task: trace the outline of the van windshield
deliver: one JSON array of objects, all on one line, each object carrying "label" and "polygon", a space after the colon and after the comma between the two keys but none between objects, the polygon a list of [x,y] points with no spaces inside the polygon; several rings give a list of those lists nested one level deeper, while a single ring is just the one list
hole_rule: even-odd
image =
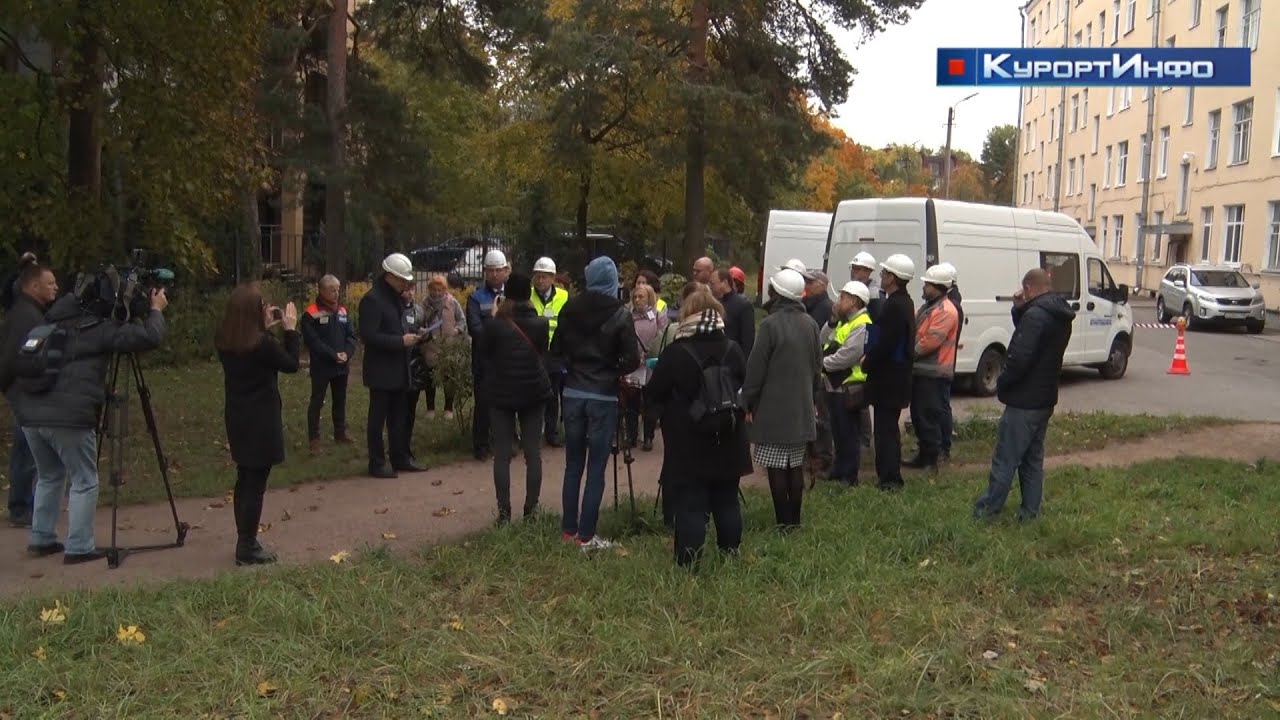
[{"label": "van windshield", "polygon": [[1192,270],[1191,275],[1191,285],[1200,287],[1223,288],[1237,288],[1242,289],[1250,287],[1249,283],[1239,272],[1227,270]]}]

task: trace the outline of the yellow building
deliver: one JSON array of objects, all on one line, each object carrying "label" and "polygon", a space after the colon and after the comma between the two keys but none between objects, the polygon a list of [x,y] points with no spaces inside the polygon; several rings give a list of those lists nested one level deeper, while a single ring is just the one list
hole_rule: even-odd
[{"label": "yellow building", "polygon": [[[1264,290],[1270,310],[1280,309],[1280,40],[1280,0],[1032,0],[1022,9],[1025,47],[1177,47],[1246,46],[1252,49],[1252,87],[1155,87],[1024,88],[1021,94],[1016,204],[1021,207],[1057,209],[1076,218],[1095,237],[1118,281],[1152,292],[1170,264],[1183,262],[1233,265]],[[1144,193],[1149,197],[1146,218],[1141,214]]]}]

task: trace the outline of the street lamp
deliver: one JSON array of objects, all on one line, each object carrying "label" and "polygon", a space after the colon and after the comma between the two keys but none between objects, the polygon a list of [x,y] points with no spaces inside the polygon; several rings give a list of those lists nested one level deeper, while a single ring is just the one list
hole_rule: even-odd
[{"label": "street lamp", "polygon": [[946,139],[944,154],[944,198],[950,199],[950,181],[952,165],[951,141],[955,110],[958,105],[978,95],[977,91],[963,98],[952,105],[948,109]]}]

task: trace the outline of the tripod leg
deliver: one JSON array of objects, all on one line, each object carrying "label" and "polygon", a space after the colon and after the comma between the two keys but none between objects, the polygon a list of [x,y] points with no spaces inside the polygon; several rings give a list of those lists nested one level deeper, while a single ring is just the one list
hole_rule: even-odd
[{"label": "tripod leg", "polygon": [[145,380],[142,369],[136,355],[131,354],[128,356],[140,400],[147,431],[151,438],[175,527],[176,535],[176,546],[183,546],[189,528],[188,524],[180,521],[176,507],[176,503],[169,476],[167,459],[162,448],[149,389]]},{"label": "tripod leg", "polygon": [[104,438],[109,440],[111,449],[109,469],[110,483],[112,487],[111,540],[107,558],[109,567],[113,569],[118,568],[123,559],[118,540],[118,517],[120,488],[124,483],[124,444],[126,435],[128,394],[127,389],[121,392],[117,385],[119,365],[119,356],[113,359],[113,371],[110,386],[108,390],[102,425],[104,431],[98,438],[100,455]]}]

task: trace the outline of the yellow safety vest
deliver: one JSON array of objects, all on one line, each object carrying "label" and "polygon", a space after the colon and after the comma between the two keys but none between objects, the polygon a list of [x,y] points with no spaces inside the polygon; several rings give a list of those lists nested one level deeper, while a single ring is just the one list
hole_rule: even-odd
[{"label": "yellow safety vest", "polygon": [[558,326],[558,316],[569,297],[568,291],[554,286],[552,297],[549,303],[544,304],[536,290],[532,294],[531,303],[539,315],[546,318],[549,323],[548,339],[552,338]]},{"label": "yellow safety vest", "polygon": [[[868,313],[863,311],[853,318],[837,325],[831,338],[838,346],[842,346],[854,329],[861,326],[872,324]],[[866,374],[860,364],[855,364],[850,374],[842,384],[866,383],[867,378]]]},{"label": "yellow safety vest", "polygon": [[656,312],[660,314],[665,313],[667,309],[667,303],[662,298],[658,298],[656,302]]}]

